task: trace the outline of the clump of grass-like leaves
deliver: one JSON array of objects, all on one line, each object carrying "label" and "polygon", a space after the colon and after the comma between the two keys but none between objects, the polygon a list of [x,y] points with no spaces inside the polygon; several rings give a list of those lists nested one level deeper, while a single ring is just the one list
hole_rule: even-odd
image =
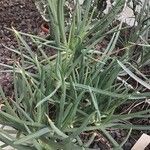
[{"label": "clump of grass-like leaves", "polygon": [[[77,2],[72,19],[71,24],[65,24],[64,13],[64,0],[47,0],[49,11],[49,15],[53,29],[54,40],[47,40],[36,36],[30,35],[13,30],[19,43],[19,47],[15,49],[7,48],[20,56],[21,61],[14,60],[14,66],[7,65],[8,69],[3,72],[13,72],[14,91],[11,97],[6,97],[1,87],[0,90],[2,107],[0,113],[0,123],[5,126],[9,126],[15,129],[16,136],[11,136],[11,131],[1,128],[0,131],[0,140],[4,142],[3,148],[9,145],[16,149],[22,150],[35,149],[41,150],[46,149],[62,149],[66,150],[75,149],[89,149],[93,135],[85,144],[80,137],[80,134],[87,131],[99,132],[108,138],[112,144],[112,147],[120,149],[126,141],[130,134],[132,129],[143,130],[150,130],[149,126],[139,126],[131,124],[129,119],[136,118],[149,118],[149,109],[127,114],[117,114],[116,109],[123,104],[131,102],[139,102],[148,98],[149,94],[148,92],[139,93],[139,91],[130,87],[128,83],[121,76],[127,73],[144,87],[150,89],[149,83],[141,79],[132,72],[130,70],[128,62],[129,58],[128,51],[121,57],[114,56],[113,53],[116,49],[117,42],[120,37],[120,32],[122,29],[122,23],[109,30],[109,28],[124,5],[124,0],[117,0],[115,5],[110,12],[95,22],[92,18],[95,8],[91,13],[91,0],[84,5],[84,10]],[[122,143],[117,143],[112,137],[107,130],[113,128],[119,128],[129,130],[127,137]],[[101,41],[107,36],[111,37],[106,48],[101,51],[94,50],[95,45]],[[32,49],[23,38],[27,35],[37,47],[36,51],[32,51]],[[45,46],[56,51],[55,55],[48,57],[44,50]]]}]

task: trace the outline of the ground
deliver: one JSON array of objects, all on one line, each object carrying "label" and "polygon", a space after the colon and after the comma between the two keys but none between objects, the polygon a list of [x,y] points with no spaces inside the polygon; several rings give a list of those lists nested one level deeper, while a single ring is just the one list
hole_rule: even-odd
[{"label": "ground", "polygon": [[[11,48],[12,48],[16,47],[17,43],[14,36],[12,32],[5,28],[9,28],[14,27],[16,30],[28,33],[37,34],[35,35],[39,34],[41,24],[43,21],[34,4],[33,0],[1,0],[0,3],[0,63],[4,63],[7,64],[12,63],[12,54],[10,51],[3,47],[2,43],[3,44]],[[10,86],[8,81],[10,80],[10,77],[8,73],[0,73],[0,84],[5,86],[6,91],[9,91]],[[2,69],[0,65],[0,70]]]}]

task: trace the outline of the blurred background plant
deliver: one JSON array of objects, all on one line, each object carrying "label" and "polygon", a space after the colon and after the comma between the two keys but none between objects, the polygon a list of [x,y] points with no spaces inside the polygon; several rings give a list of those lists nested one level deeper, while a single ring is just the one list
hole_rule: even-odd
[{"label": "blurred background plant", "polygon": [[[44,149],[63,149],[67,150],[74,149],[89,149],[97,136],[101,134],[110,142],[109,148],[121,149],[130,136],[132,130],[149,130],[150,126],[133,124],[130,119],[139,119],[148,118],[150,110],[148,107],[146,109],[134,111],[131,109],[125,113],[117,111],[121,106],[127,106],[131,103],[140,103],[145,101],[147,105],[150,94],[148,91],[150,89],[149,76],[142,73],[138,69],[148,64],[149,59],[148,55],[149,41],[149,20],[147,19],[149,14],[149,5],[147,0],[144,4],[140,14],[136,17],[137,25],[132,29],[124,23],[117,20],[117,16],[121,12],[125,5],[125,0],[116,0],[113,6],[107,14],[99,13],[99,17],[95,18],[95,13],[97,9],[91,0],[86,0],[81,6],[78,0],[74,5],[70,16],[69,11],[65,11],[67,1],[63,0],[45,0],[38,6],[45,10],[41,12],[46,21],[50,21],[51,29],[50,39],[44,39],[30,34],[22,33],[12,29],[18,41],[18,48],[14,49],[8,48],[19,56],[20,60],[14,60],[14,66],[0,64],[8,68],[3,72],[12,72],[14,79],[14,90],[11,97],[7,97],[0,87],[1,99],[0,123],[5,126],[14,127],[16,134],[15,138],[9,134],[13,131],[0,128],[0,140],[4,142],[3,148],[9,145],[16,149],[22,150],[33,149],[43,150]],[[120,143],[113,138],[108,130],[117,129],[127,129],[127,134],[123,141]],[[51,50],[55,50],[55,55],[49,56],[44,50],[45,46]],[[36,47],[34,52],[31,47],[25,40],[26,35]],[[87,141],[81,136],[85,133],[89,133]],[[136,48],[138,47],[143,49],[139,52]],[[138,88],[132,83],[138,83]],[[130,83],[129,78],[135,81]],[[68,24],[68,16],[71,17]],[[105,7],[100,10],[103,12]],[[46,16],[42,13],[47,12]],[[101,46],[104,41],[105,45]],[[127,36],[123,34],[127,32]],[[142,24],[145,19],[144,25]]]}]

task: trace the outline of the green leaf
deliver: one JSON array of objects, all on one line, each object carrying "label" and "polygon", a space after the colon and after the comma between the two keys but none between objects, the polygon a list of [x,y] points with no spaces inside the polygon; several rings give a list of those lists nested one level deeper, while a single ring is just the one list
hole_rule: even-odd
[{"label": "green leaf", "polygon": [[38,107],[43,104],[43,103],[47,101],[56,93],[59,88],[60,88],[61,84],[58,84],[54,91],[46,97],[37,103],[36,107]]},{"label": "green leaf", "polygon": [[40,129],[40,130],[30,134],[24,137],[19,139],[14,142],[15,145],[22,144],[30,141],[31,140],[38,138],[39,138],[44,135],[51,132],[49,128],[45,127],[47,128]]},{"label": "green leaf", "polygon": [[68,136],[61,131],[56,127],[52,121],[48,116],[47,114],[46,116],[50,125],[54,132],[60,136],[65,139],[66,138],[68,138]]},{"label": "green leaf", "polygon": [[149,84],[145,82],[141,79],[138,77],[133,73],[123,64],[118,60],[117,61],[120,66],[121,66],[124,71],[125,71],[135,80],[145,87],[150,90],[150,84]]}]

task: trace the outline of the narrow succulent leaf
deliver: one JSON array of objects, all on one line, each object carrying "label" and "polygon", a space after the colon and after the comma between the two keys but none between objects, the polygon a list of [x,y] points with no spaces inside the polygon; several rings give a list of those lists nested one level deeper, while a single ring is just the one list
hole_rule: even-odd
[{"label": "narrow succulent leaf", "polygon": [[[114,150],[116,147],[119,147],[119,144],[114,140],[116,139],[112,139],[114,138],[105,130],[107,129],[102,128],[100,129],[104,134],[111,142],[114,146]],[[123,150],[121,147],[120,150]]]},{"label": "narrow succulent leaf", "polygon": [[150,84],[147,83],[141,79],[133,73],[122,63],[118,60],[118,62],[117,60],[118,64],[122,67],[122,69],[126,72],[135,80],[145,87],[150,90]]},{"label": "narrow succulent leaf", "polygon": [[60,136],[65,139],[66,138],[68,138],[68,135],[67,135],[61,131],[56,127],[52,121],[48,116],[47,114],[46,116],[51,127],[54,131],[54,132]]},{"label": "narrow succulent leaf", "polygon": [[[23,145],[15,145],[12,143],[14,142],[8,139],[4,136],[0,134],[0,141],[4,142],[5,144],[12,147],[16,149],[27,150],[31,150],[31,147]],[[34,147],[33,150],[36,150]]]},{"label": "narrow succulent leaf", "polygon": [[77,136],[82,132],[83,132],[86,127],[87,127],[89,123],[91,118],[92,118],[95,113],[95,112],[91,114],[86,118],[78,129],[71,134],[73,135],[70,135],[71,138],[75,138]]},{"label": "narrow succulent leaf", "polygon": [[128,133],[126,137],[123,142],[122,142],[118,148],[118,149],[122,148],[125,143],[126,143],[130,136],[132,132],[132,128],[131,128]]},{"label": "narrow succulent leaf", "polygon": [[66,35],[65,30],[65,26],[64,21],[65,23],[64,16],[64,4],[65,0],[58,0],[57,9],[58,22],[59,26],[60,34],[62,38],[64,45],[68,44],[67,43]]},{"label": "narrow succulent leaf", "polygon": [[8,119],[11,120],[11,121],[16,123],[17,124],[24,125],[25,124],[29,126],[32,126],[35,127],[33,126],[38,127],[42,127],[43,125],[39,123],[33,122],[35,123],[21,120],[20,119],[13,116],[2,111],[0,111],[0,117],[3,117]]},{"label": "narrow succulent leaf", "polygon": [[[90,87],[93,92],[106,95],[111,97],[122,98],[128,98],[129,96],[130,95],[125,95],[111,92],[99,89],[92,87]],[[89,90],[89,86],[81,84],[74,83],[74,85],[76,88],[83,89],[88,91]]]},{"label": "narrow succulent leaf", "polygon": [[47,128],[40,129],[40,130],[30,134],[15,141],[14,143],[15,145],[22,144],[34,139],[39,138],[44,135],[51,132],[49,128],[45,127]]},{"label": "narrow succulent leaf", "polygon": [[94,105],[96,111],[97,111],[99,119],[100,122],[101,120],[101,114],[99,110],[99,106],[98,105],[97,100],[90,87],[89,86],[89,91]]},{"label": "narrow succulent leaf", "polygon": [[45,102],[49,100],[57,91],[60,87],[62,85],[58,84],[56,88],[55,87],[55,91],[54,89],[53,92],[43,99],[37,103],[36,107],[38,107],[44,103]]}]

